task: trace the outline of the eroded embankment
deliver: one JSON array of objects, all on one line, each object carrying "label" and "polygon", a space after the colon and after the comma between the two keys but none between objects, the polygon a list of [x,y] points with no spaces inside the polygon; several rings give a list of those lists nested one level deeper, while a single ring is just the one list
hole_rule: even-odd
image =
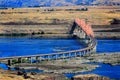
[{"label": "eroded embankment", "polygon": [[92,27],[96,38],[103,39],[120,39],[120,24],[115,24],[117,25],[113,24],[115,25],[93,25]]},{"label": "eroded embankment", "polygon": [[64,37],[69,37],[71,36],[67,33],[69,33],[70,25],[66,24],[54,24],[50,23],[52,24],[45,24],[35,25],[37,24],[33,25],[0,25],[0,36],[3,37],[1,36],[14,37],[56,37],[60,38],[61,37],[66,38]]},{"label": "eroded embankment", "polygon": [[[55,38],[59,38],[72,37],[69,34],[69,32],[71,29],[72,24],[70,23],[66,23],[56,24],[50,23],[52,24],[39,24],[35,25],[37,24],[31,25],[24,25],[18,24],[20,25],[0,25],[0,37],[5,37],[3,36],[12,37],[43,37],[47,38],[50,37]],[[96,38],[103,39],[120,39],[120,24],[115,24],[113,25],[93,25],[92,27]]]}]

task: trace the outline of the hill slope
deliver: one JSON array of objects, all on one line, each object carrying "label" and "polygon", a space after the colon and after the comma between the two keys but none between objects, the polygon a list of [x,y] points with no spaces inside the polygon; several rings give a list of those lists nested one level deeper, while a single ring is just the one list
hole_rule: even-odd
[{"label": "hill slope", "polygon": [[36,6],[61,6],[76,5],[93,5],[91,4],[100,5],[120,5],[120,0],[0,0],[0,7],[21,7]]}]

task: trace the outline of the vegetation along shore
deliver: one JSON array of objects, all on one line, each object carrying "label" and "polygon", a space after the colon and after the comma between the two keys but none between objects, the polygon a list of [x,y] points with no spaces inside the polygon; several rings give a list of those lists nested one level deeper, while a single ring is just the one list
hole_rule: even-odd
[{"label": "vegetation along shore", "polygon": [[[65,7],[50,7],[30,8],[11,8],[1,9],[0,7],[0,36],[1,38],[6,37],[12,37],[10,38],[17,37],[38,38],[70,38],[72,37],[69,33],[72,27],[75,18],[86,19],[86,21],[90,26],[91,24],[95,35],[95,38],[100,39],[120,39],[120,6],[86,6],[88,7],[80,6],[67,6]],[[70,73],[87,72],[91,71],[99,67],[101,67],[97,64],[89,64],[92,63],[99,63],[108,64],[111,66],[120,65],[120,52],[116,52],[115,54],[114,52],[110,54],[108,53],[99,53],[87,55],[80,57],[75,57],[71,58],[54,60],[44,61],[39,64],[33,63],[32,64],[28,63],[15,64],[10,67],[9,66],[9,70],[6,70],[0,69],[0,80],[70,80],[70,78],[69,79],[64,76],[65,73]],[[33,72],[24,73],[20,71],[13,71],[10,69],[15,68],[16,68],[20,70],[24,68],[25,69],[37,69],[45,71],[43,73],[39,73]],[[94,77],[98,76],[93,74],[92,76],[92,80],[96,80]],[[102,80],[109,80],[109,78],[105,77],[104,79],[102,76]],[[71,79],[76,80],[80,80],[78,79],[72,79],[75,77],[71,78]],[[5,59],[3,62],[6,63]],[[85,80],[85,78],[80,79]],[[84,75],[81,76],[84,77]],[[101,79],[101,78],[97,79]]]}]

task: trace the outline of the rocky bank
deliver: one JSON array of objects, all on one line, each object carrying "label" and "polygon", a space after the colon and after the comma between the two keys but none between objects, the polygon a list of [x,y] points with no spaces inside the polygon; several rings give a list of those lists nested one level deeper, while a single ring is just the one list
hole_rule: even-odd
[{"label": "rocky bank", "polygon": [[27,73],[27,74],[25,78],[24,74],[19,75],[21,74],[17,75],[19,74],[15,71],[11,71],[7,70],[8,71],[0,69],[0,80],[67,80],[66,77],[65,77],[61,74],[52,74],[54,73],[50,74],[44,73],[39,74]]},{"label": "rocky bank", "polygon": [[[26,69],[31,69],[35,68],[44,70],[44,73],[40,74],[32,75],[31,73],[27,73],[27,77],[28,76],[30,77],[26,80],[66,80],[66,78],[61,74],[66,73],[74,73],[81,72],[90,71],[96,68],[96,67],[100,67],[97,65],[89,64],[85,64],[83,63],[92,62],[99,62],[106,63],[112,65],[120,65],[120,52],[116,52],[116,53],[107,54],[109,53],[94,54],[88,55],[82,57],[70,58],[68,59],[58,60],[42,61],[44,62],[37,64],[39,63],[35,64],[36,63],[30,64],[17,64],[11,67],[15,67],[15,66]],[[0,68],[0,80],[24,80],[24,76],[23,75],[19,76],[17,75],[18,73],[14,71],[9,71],[1,70]],[[88,75],[80,75],[80,79],[72,79],[75,80],[109,80],[109,79],[105,77],[106,78],[100,77],[96,77],[96,74],[94,77],[93,74],[90,78]],[[57,79],[53,78],[56,76],[57,76]],[[58,77],[61,76],[60,78]]]}]

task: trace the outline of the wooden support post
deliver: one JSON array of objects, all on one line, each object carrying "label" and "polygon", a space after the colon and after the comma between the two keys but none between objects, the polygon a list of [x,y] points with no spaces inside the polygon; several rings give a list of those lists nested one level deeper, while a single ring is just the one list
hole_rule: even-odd
[{"label": "wooden support post", "polygon": [[67,58],[69,58],[69,53],[66,54]]},{"label": "wooden support post", "polygon": [[93,50],[91,47],[90,51],[90,55],[93,51]]},{"label": "wooden support post", "polygon": [[83,58],[84,54],[83,51],[81,53]]},{"label": "wooden support post", "polygon": [[87,52],[88,55],[90,55],[90,49],[88,49]]},{"label": "wooden support post", "polygon": [[50,55],[49,54],[47,58],[49,59],[46,60],[50,61]]},{"label": "wooden support post", "polygon": [[18,63],[22,63],[22,58],[18,58]]},{"label": "wooden support post", "polygon": [[23,63],[23,58],[21,58],[21,63]]},{"label": "wooden support post", "polygon": [[75,57],[77,57],[77,52],[74,53]]},{"label": "wooden support post", "polygon": [[84,53],[83,55],[83,51],[81,51],[81,57],[83,57]]},{"label": "wooden support post", "polygon": [[27,62],[30,63],[30,57],[27,57]]},{"label": "wooden support post", "polygon": [[84,52],[84,57],[86,55],[86,51],[82,51]]},{"label": "wooden support post", "polygon": [[90,54],[90,48],[88,51],[88,54]]},{"label": "wooden support post", "polygon": [[57,53],[55,56],[56,60],[58,59]]},{"label": "wooden support post", "polygon": [[74,53],[72,51],[71,56],[72,54],[72,59],[74,57]]},{"label": "wooden support post", "polygon": [[81,52],[79,52],[79,56],[81,57]]},{"label": "wooden support post", "polygon": [[83,56],[85,56],[85,51],[83,51]]},{"label": "wooden support post", "polygon": [[42,57],[40,56],[39,61],[41,64],[42,58]]},{"label": "wooden support post", "polygon": [[88,55],[88,50],[86,50],[86,55]]},{"label": "wooden support post", "polygon": [[82,57],[81,51],[78,53],[80,53],[80,57]]},{"label": "wooden support post", "polygon": [[12,64],[12,59],[9,59],[8,62],[8,66],[11,66]]},{"label": "wooden support post", "polygon": [[96,46],[95,46],[92,51],[94,53],[96,53]]},{"label": "wooden support post", "polygon": [[73,52],[73,57],[75,57],[75,52]]},{"label": "wooden support post", "polygon": [[65,57],[63,53],[62,55],[63,61]]},{"label": "wooden support post", "polygon": [[53,55],[53,60],[57,59],[56,58],[56,55]]},{"label": "wooden support post", "polygon": [[39,56],[37,56],[35,57],[37,62],[36,63],[40,62],[39,61]]},{"label": "wooden support post", "polygon": [[71,58],[71,54],[70,56],[71,53],[69,53],[69,58]]},{"label": "wooden support post", "polygon": [[32,57],[30,57],[30,62],[32,65]]},{"label": "wooden support post", "polygon": [[62,54],[59,54],[60,58],[61,60],[62,58]]},{"label": "wooden support post", "polygon": [[39,57],[37,55],[35,58],[36,62],[37,61]]}]

